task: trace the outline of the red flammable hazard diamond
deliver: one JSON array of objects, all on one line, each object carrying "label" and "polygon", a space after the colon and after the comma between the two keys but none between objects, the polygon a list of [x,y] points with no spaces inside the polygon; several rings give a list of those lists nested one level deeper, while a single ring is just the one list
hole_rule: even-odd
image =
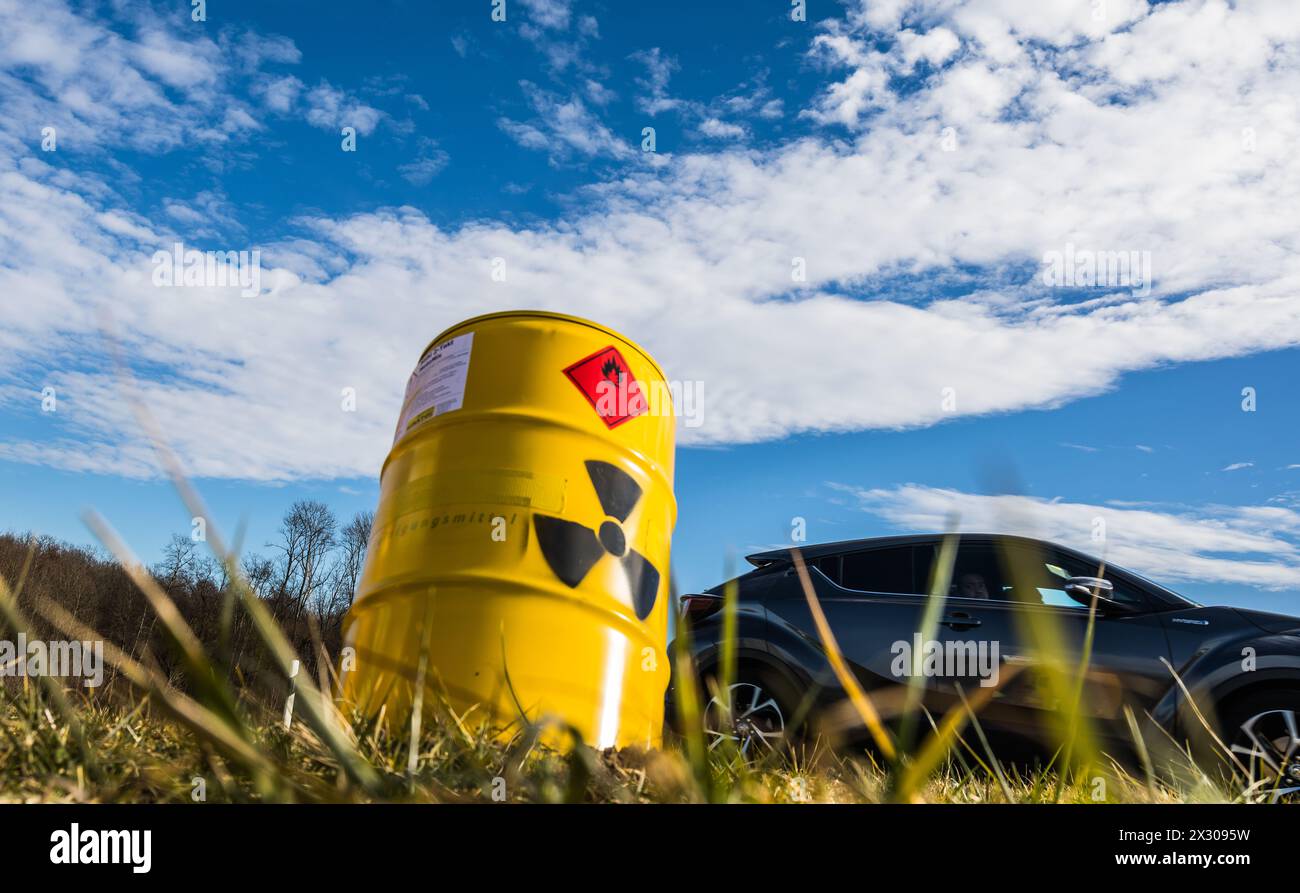
[{"label": "red flammable hazard diamond", "polygon": [[619,351],[611,345],[567,367],[563,372],[588,400],[606,425],[611,429],[647,411],[646,401],[640,386]]}]

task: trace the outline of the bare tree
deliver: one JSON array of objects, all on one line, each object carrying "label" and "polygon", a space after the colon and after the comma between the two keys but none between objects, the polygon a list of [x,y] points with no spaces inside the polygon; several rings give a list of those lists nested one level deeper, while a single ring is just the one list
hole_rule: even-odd
[{"label": "bare tree", "polygon": [[254,554],[248,554],[241,562],[242,573],[252,592],[259,597],[268,598],[273,594],[271,590],[271,582],[275,574],[275,566],[271,560],[262,556]]},{"label": "bare tree", "polygon": [[197,545],[191,537],[178,534],[173,534],[164,549],[162,558],[155,570],[155,576],[170,590],[189,583],[194,577],[198,562]]},{"label": "bare tree", "polygon": [[328,558],[335,545],[337,520],[326,504],[313,500],[299,500],[294,503],[283,518],[280,530],[281,542],[270,545],[281,553],[276,566],[276,578],[273,598],[282,604],[285,618],[300,619],[309,601],[330,581],[326,572]]},{"label": "bare tree", "polygon": [[341,553],[335,569],[332,591],[326,610],[331,615],[345,612],[352,604],[364,565],[365,557],[373,526],[374,512],[363,511],[357,513],[342,530],[340,538]]}]

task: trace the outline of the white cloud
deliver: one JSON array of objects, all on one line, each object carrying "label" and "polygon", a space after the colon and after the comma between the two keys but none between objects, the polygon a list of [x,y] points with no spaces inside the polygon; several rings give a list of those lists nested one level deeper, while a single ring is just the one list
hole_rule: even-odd
[{"label": "white cloud", "polygon": [[190,200],[168,198],[163,200],[163,212],[178,229],[186,240],[213,239],[225,233],[237,233],[243,230],[237,216],[237,211],[223,195],[213,191],[202,191]]},{"label": "white cloud", "polygon": [[668,84],[673,74],[681,69],[676,58],[663,53],[659,46],[647,50],[639,51],[631,55],[631,59],[642,64],[646,70],[646,77],[638,79],[638,83],[645,93],[637,98],[637,105],[640,110],[652,116],[678,108],[682,102],[669,96],[667,90]]},{"label": "white cloud", "polygon": [[585,58],[587,48],[591,42],[600,38],[598,21],[591,15],[576,16],[576,27],[570,28],[575,21],[571,0],[520,0],[523,10],[523,22],[518,27],[518,33],[541,53],[552,73],[557,75],[571,68],[586,76],[604,73]]},{"label": "white cloud", "polygon": [[960,48],[960,41],[952,31],[943,27],[937,27],[923,34],[908,30],[900,31],[898,37],[903,58],[909,67],[921,60],[937,66],[949,59]]},{"label": "white cloud", "polygon": [[698,129],[701,134],[707,137],[718,139],[738,139],[744,137],[746,133],[745,128],[736,124],[722,121],[716,118],[710,117],[701,122]]},{"label": "white cloud", "polygon": [[26,3],[19,0],[0,0],[0,107],[4,107],[6,128],[14,133],[39,133],[42,127],[55,126],[63,147],[77,151],[109,143],[157,152],[192,140],[202,125],[221,117],[224,100],[212,87],[222,74],[221,49],[203,34],[184,36],[141,21],[139,40],[124,38],[93,18],[78,16],[62,2]]},{"label": "white cloud", "polygon": [[[10,132],[39,134],[44,127],[55,126],[61,150],[115,149],[124,146],[148,152],[162,152],[193,144],[221,144],[262,129],[264,125],[239,94],[242,90],[276,113],[293,112],[305,87],[296,77],[268,70],[269,66],[298,64],[302,55],[292,40],[282,36],[201,28],[167,27],[150,9],[121,6],[81,14],[61,0],[34,3],[0,0],[0,103]],[[324,82],[307,93],[302,112],[313,126],[334,128],[342,117],[367,134],[383,114]]]},{"label": "white cloud", "polygon": [[[161,31],[152,29],[143,33],[138,42],[129,45],[129,57],[139,69],[153,76],[165,85],[187,91],[210,86],[217,80],[219,67],[215,60],[216,48],[208,44],[178,44],[171,35]],[[201,48],[201,53],[195,54],[196,47]]]},{"label": "white cloud", "polygon": [[1254,463],[1252,462],[1238,462],[1232,463],[1220,470],[1227,472],[1241,470],[1253,467]]},{"label": "white cloud", "polygon": [[305,118],[310,125],[324,129],[335,130],[349,126],[354,127],[360,135],[369,135],[384,117],[382,112],[362,102],[344,91],[335,88],[323,79],[317,86],[306,93],[305,100],[307,107]]},{"label": "white cloud", "polygon": [[249,30],[232,39],[234,53],[243,69],[248,72],[258,72],[266,63],[283,64],[298,64],[302,58],[302,54],[292,39],[281,35],[265,35]]},{"label": "white cloud", "polygon": [[616,136],[585,105],[579,97],[573,95],[567,99],[523,80],[520,85],[536,114],[535,118],[523,123],[503,116],[497,123],[511,138],[526,148],[547,152],[553,163],[574,158],[590,159],[601,157],[624,159],[634,156],[633,150],[625,141]]},{"label": "white cloud", "polygon": [[900,60],[869,47],[865,40],[855,38],[842,24],[833,20],[827,27],[827,33],[818,35],[813,41],[810,55],[829,68],[847,66],[854,70],[841,81],[830,86],[817,99],[813,108],[804,110],[801,115],[822,124],[839,124],[852,129],[860,124],[867,113],[886,109],[894,104],[895,98],[889,87],[891,69],[900,67]]},{"label": "white cloud", "polygon": [[642,92],[636,99],[637,109],[652,116],[667,112],[676,113],[701,136],[716,139],[739,139],[748,136],[748,130],[742,125],[726,119],[752,116],[769,122],[784,115],[784,101],[771,95],[772,91],[766,84],[768,73],[765,69],[755,72],[751,78],[729,91],[708,101],[678,98],[669,94],[668,85],[674,73],[680,70],[680,62],[656,47],[631,54],[628,58],[645,66],[647,76],[635,78]]},{"label": "white cloud", "polygon": [[278,113],[285,114],[291,111],[305,87],[301,80],[290,75],[275,77],[267,77],[254,84],[252,92],[262,100],[268,108]]},{"label": "white cloud", "polygon": [[567,0],[517,0],[526,11],[529,21],[544,28],[561,30],[568,29],[572,13],[571,2]]},{"label": "white cloud", "polygon": [[398,169],[404,179],[416,186],[427,185],[448,163],[449,155],[439,147],[436,141],[428,138],[423,138],[418,141],[418,156],[412,161],[399,165]]},{"label": "white cloud", "polygon": [[497,122],[501,129],[520,145],[526,148],[536,150],[547,150],[551,145],[550,139],[536,126],[503,117]]},{"label": "white cloud", "polygon": [[592,79],[587,79],[584,84],[583,88],[589,100],[594,104],[600,106],[605,106],[617,98],[617,93],[605,85]]},{"label": "white cloud", "polygon": [[[1269,506],[1212,506],[1163,512],[1154,509],[1067,502],[1020,495],[979,495],[910,484],[890,489],[865,489],[836,484],[831,486],[856,498],[858,507],[908,531],[946,532],[951,516],[959,518],[959,531],[1023,535],[1060,543],[1167,583],[1233,583],[1269,589],[1300,587],[1300,514],[1292,509]],[[1097,530],[1105,531],[1101,542],[1094,538]]]},{"label": "white cloud", "polygon": [[[1298,25],[1261,2],[1227,10],[1209,23],[1179,3],[1143,10],[1115,2],[1112,14],[1133,26],[1096,37],[1090,19],[1030,13],[998,24],[991,5],[929,12],[923,33],[948,27],[962,46],[901,96],[879,85],[868,130],[851,104],[830,131],[768,149],[743,148],[657,157],[660,168],[630,162],[619,178],[583,189],[557,221],[514,226],[484,221],[448,231],[410,207],[296,221],[263,256],[264,280],[278,285],[274,299],[149,285],[149,257],[174,239],[178,217],[152,220],[116,206],[111,188],[46,166],[30,149],[0,136],[0,294],[23,296],[0,304],[0,380],[20,384],[26,396],[1,398],[15,411],[47,382],[70,398],[39,443],[0,436],[4,455],[24,461],[142,469],[147,455],[93,346],[106,309],[135,362],[168,372],[143,388],[195,473],[261,479],[372,474],[386,452],[408,370],[430,335],[476,312],[535,306],[596,317],[644,343],[675,379],[704,381],[704,426],[678,432],[687,443],[751,442],[799,432],[921,426],[960,416],[1054,406],[1113,387],[1129,371],[1300,345],[1300,256],[1292,223],[1300,198],[1300,125],[1293,113],[1300,63],[1288,48]],[[642,156],[600,122],[583,101],[524,84],[534,115],[499,123],[513,138],[560,161]],[[1156,282],[1146,298],[1115,288],[1071,304],[1032,276],[1045,252],[1066,245],[1151,251]],[[992,274],[965,298],[934,298],[934,283],[958,269],[999,270],[1027,268],[1014,282]],[[898,49],[882,63],[861,33],[846,29],[832,51],[844,66],[907,63]],[[1216,27],[1259,50],[1219,65],[1199,44]],[[68,60],[42,51],[38,34],[27,51],[56,72]],[[357,388],[358,412],[338,411],[341,387]],[[490,281],[489,259],[507,258],[508,282]],[[791,282],[792,258],[806,262],[807,281]],[[956,151],[944,151],[942,132],[957,129]],[[1255,128],[1253,152],[1242,146],[1245,126]],[[944,388],[955,388],[955,411],[944,408]],[[1199,64],[1162,65],[1184,52]],[[842,104],[818,102],[831,121]]]}]

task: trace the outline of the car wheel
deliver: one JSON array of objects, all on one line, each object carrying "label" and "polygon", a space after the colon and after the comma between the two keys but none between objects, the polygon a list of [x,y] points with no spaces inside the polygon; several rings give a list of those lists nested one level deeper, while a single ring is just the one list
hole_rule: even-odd
[{"label": "car wheel", "polygon": [[789,713],[767,682],[755,680],[738,682],[730,686],[726,697],[721,693],[710,700],[704,712],[704,732],[708,748],[713,751],[729,740],[742,757],[751,758],[758,757],[785,744]]},{"label": "car wheel", "polygon": [[1274,691],[1254,694],[1232,708],[1226,726],[1232,736],[1230,748],[1239,761],[1247,768],[1253,782],[1263,782],[1255,790],[1270,793],[1273,799],[1300,794],[1300,691]]}]

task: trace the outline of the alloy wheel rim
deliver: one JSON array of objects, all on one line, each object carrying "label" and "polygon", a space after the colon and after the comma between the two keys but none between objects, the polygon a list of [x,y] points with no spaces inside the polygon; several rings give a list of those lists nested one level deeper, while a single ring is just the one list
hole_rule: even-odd
[{"label": "alloy wheel rim", "polygon": [[1261,712],[1249,718],[1241,725],[1231,751],[1243,759],[1253,778],[1269,780],[1274,801],[1285,795],[1300,793],[1300,724],[1294,709],[1276,709]]},{"label": "alloy wheel rim", "polygon": [[710,700],[706,708],[705,732],[709,739],[708,746],[711,752],[725,741],[732,741],[743,757],[764,749],[771,749],[784,738],[785,730],[784,716],[777,701],[758,685],[751,683],[736,683],[729,687],[727,702],[717,696]]}]

